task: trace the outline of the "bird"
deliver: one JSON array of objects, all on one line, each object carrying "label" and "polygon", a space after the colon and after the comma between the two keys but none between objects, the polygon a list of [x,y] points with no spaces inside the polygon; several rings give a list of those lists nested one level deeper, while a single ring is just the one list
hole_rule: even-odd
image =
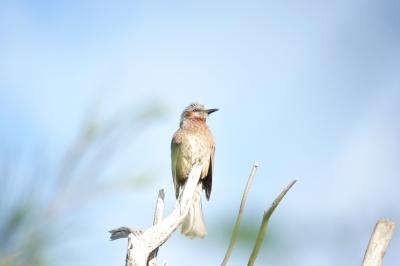
[{"label": "bird", "polygon": [[215,142],[214,138],[206,122],[209,115],[214,112],[218,111],[218,109],[206,109],[202,104],[194,102],[185,108],[181,114],[179,127],[174,134],[171,143],[171,166],[176,198],[178,198],[192,168],[195,163],[200,164],[202,168],[199,182],[202,189],[197,189],[192,204],[186,217],[185,217],[181,226],[181,233],[191,239],[197,237],[202,238],[207,235],[207,231],[204,220],[201,201],[201,190],[205,191],[206,200],[210,199],[214,166]]}]

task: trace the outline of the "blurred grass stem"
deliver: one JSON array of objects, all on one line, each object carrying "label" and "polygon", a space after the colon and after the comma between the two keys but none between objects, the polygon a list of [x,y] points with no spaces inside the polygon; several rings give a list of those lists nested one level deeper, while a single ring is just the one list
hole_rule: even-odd
[{"label": "blurred grass stem", "polygon": [[262,221],[257,237],[256,242],[248,262],[248,266],[250,266],[254,265],[254,263],[257,257],[262,244],[264,239],[268,224],[270,218],[272,214],[283,198],[290,189],[296,182],[296,180],[294,180],[281,192],[273,202],[268,210],[264,213]]},{"label": "blurred grass stem", "polygon": [[258,167],[259,167],[259,163],[255,162],[252,169],[250,174],[244,191],[243,194],[240,206],[239,211],[234,228],[232,234],[229,245],[222,263],[220,264],[222,265],[226,265],[230,257],[233,248],[238,236],[240,225],[242,218],[245,205],[247,197],[249,191],[255,175]]}]

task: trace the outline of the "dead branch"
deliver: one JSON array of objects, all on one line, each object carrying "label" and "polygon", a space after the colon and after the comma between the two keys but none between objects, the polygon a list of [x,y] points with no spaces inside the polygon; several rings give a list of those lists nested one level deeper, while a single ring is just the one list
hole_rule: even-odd
[{"label": "dead branch", "polygon": [[392,237],[393,233],[395,229],[395,223],[388,219],[382,219],[377,222],[371,237],[363,260],[363,266],[378,266],[382,265],[383,258],[386,252],[389,243]]},{"label": "dead branch", "polygon": [[[160,189],[159,192],[156,204],[156,206],[154,218],[153,225],[156,225],[160,223],[162,219],[162,216],[164,208],[164,202],[165,194],[164,189]],[[151,266],[156,266],[157,264],[157,258],[158,248],[156,248],[150,255],[148,265]]]},{"label": "dead branch", "polygon": [[194,193],[198,185],[200,185],[199,180],[202,168],[200,164],[195,164],[178,199],[175,207],[171,214],[159,223],[142,232],[133,230],[127,227],[122,227],[110,231],[112,240],[124,237],[128,237],[128,247],[126,263],[127,266],[147,266],[151,252],[160,247],[181,224],[186,216],[193,201]]}]

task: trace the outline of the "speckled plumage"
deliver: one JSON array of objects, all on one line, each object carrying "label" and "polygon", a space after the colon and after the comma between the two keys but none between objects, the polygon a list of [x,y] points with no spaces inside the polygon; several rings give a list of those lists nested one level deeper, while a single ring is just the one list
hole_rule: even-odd
[{"label": "speckled plumage", "polygon": [[[214,161],[215,143],[214,138],[206,123],[207,118],[209,113],[216,111],[218,109],[210,109],[206,110],[203,105],[195,103],[186,107],[181,116],[180,127],[173,136],[171,144],[171,152],[172,172],[176,196],[178,198],[180,190],[185,183],[194,163],[199,163],[203,167],[200,179],[203,189],[205,190],[206,198],[209,199],[211,194]],[[206,233],[202,215],[200,196],[199,199],[194,205],[195,210],[189,212],[188,222],[187,230],[184,232],[185,222],[183,223],[182,232],[191,238],[196,236],[203,237]]]}]

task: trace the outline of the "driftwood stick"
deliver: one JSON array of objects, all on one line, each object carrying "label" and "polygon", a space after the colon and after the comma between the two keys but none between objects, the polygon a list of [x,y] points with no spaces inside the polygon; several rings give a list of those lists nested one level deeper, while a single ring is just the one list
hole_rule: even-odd
[{"label": "driftwood stick", "polygon": [[[164,189],[160,189],[159,192],[156,204],[156,206],[154,218],[153,225],[156,225],[160,223],[161,222],[164,208],[164,202],[165,194]],[[157,264],[157,259],[158,247],[150,254],[149,259],[148,265],[151,266],[156,266]]]},{"label": "driftwood stick", "polygon": [[248,266],[250,266],[254,265],[254,263],[258,255],[260,249],[263,242],[269,220],[272,214],[283,198],[290,189],[296,182],[296,180],[294,180],[281,192],[273,202],[268,210],[264,213],[262,221],[253,250],[250,257],[248,262]]},{"label": "driftwood stick", "polygon": [[188,213],[189,209],[193,202],[194,193],[199,182],[202,166],[198,164],[194,164],[185,185],[179,196],[174,209],[171,214],[159,223],[142,232],[132,230],[126,227],[123,227],[110,231],[112,240],[128,236],[128,247],[126,265],[129,266],[147,266],[149,256],[151,252],[162,245],[181,224]]},{"label": "driftwood stick", "polygon": [[388,219],[382,219],[377,222],[369,242],[363,261],[363,266],[378,266],[382,265],[383,258],[386,252],[386,251],[395,229],[395,223]]},{"label": "driftwood stick", "polygon": [[229,245],[222,263],[221,262],[221,266],[225,266],[227,263],[230,257],[233,248],[238,236],[240,225],[242,218],[245,205],[247,197],[249,191],[255,175],[258,167],[259,167],[259,163],[255,162],[252,169],[247,181],[247,183],[244,191],[243,194],[240,206],[239,211],[234,227],[231,237]]}]

